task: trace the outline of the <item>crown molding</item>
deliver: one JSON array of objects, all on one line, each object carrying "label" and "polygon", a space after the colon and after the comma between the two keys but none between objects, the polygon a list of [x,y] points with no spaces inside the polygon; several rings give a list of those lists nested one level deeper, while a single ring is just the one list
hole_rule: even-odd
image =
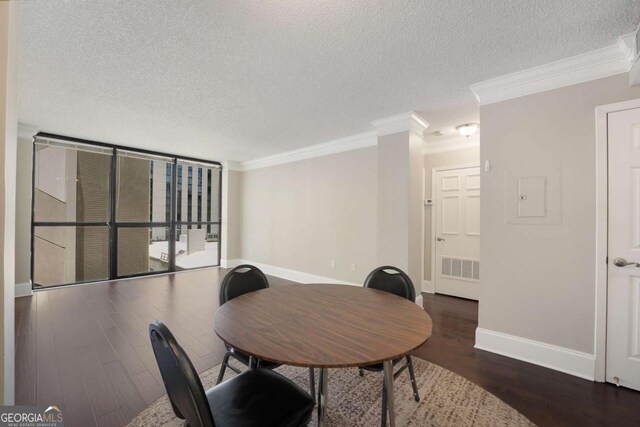
[{"label": "crown molding", "polygon": [[485,105],[568,86],[627,72],[633,63],[635,47],[635,38],[633,32],[620,37],[615,45],[560,60],[525,70],[502,76],[471,85],[470,88],[480,105]]},{"label": "crown molding", "polygon": [[224,161],[222,162],[223,170],[225,169],[231,171],[241,171],[243,170],[241,162],[231,161]]},{"label": "crown molding", "polygon": [[240,162],[223,162],[223,166],[229,170],[247,171],[284,164],[307,159],[325,156],[377,145],[378,137],[395,133],[406,131],[412,132],[422,137],[426,129],[429,125],[424,119],[414,112],[405,113],[374,121],[371,124],[374,130],[361,133],[302,148],[281,153],[257,159]]},{"label": "crown molding", "polygon": [[429,123],[416,113],[412,111],[408,112],[381,119],[370,122],[376,132],[378,137],[397,133],[407,131],[409,131],[423,137],[424,131],[428,128]]},{"label": "crown molding", "polygon": [[246,171],[278,165],[311,158],[319,157],[377,145],[377,136],[374,131],[370,131],[326,142],[257,159],[241,162],[239,170]]},{"label": "crown molding", "polygon": [[442,138],[435,141],[425,141],[423,145],[423,154],[425,155],[466,149],[471,148],[479,147],[480,143],[480,138],[478,133],[469,137],[459,136],[454,136]]},{"label": "crown molding", "polygon": [[18,138],[23,139],[30,139],[30,140],[39,132],[39,128],[36,126],[23,123],[19,122],[18,125]]}]

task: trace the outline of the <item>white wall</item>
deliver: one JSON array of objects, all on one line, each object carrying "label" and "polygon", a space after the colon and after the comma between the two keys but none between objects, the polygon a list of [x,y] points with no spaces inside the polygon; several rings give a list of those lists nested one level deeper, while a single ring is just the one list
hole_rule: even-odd
[{"label": "white wall", "polygon": [[[595,106],[602,105],[640,97],[640,87],[628,88],[628,74],[611,77],[480,107],[482,130],[480,151],[482,165],[487,159],[493,164],[490,172],[482,172],[481,225],[482,230],[481,249],[482,270],[480,287],[479,328],[579,352],[578,356],[594,354],[596,189],[595,184]],[[562,168],[561,225],[518,225],[505,223],[505,171],[534,173],[556,167]]]},{"label": "white wall", "polygon": [[18,74],[18,34],[19,2],[0,2],[0,169],[0,197],[2,204],[0,211],[0,226],[2,230],[0,250],[1,267],[2,271],[1,282],[0,303],[3,307],[0,329],[0,338],[2,349],[2,367],[0,371],[0,380],[4,386],[0,389],[0,401],[7,405],[14,404],[14,320],[15,266],[15,208],[16,174],[17,120],[18,100],[17,92]]},{"label": "white wall", "polygon": [[[376,266],[377,236],[377,151],[376,146],[269,167],[242,172],[242,201],[241,258],[252,261],[354,283],[362,283],[368,272]],[[355,271],[351,270],[351,263],[355,263]],[[335,267],[331,266],[331,260],[335,260]]]},{"label": "white wall", "polygon": [[[434,168],[451,166],[479,164],[480,158],[479,147],[474,147],[453,151],[427,154],[423,157],[425,174],[424,178],[425,186],[425,198],[431,199],[435,196],[432,193],[432,172]],[[427,206],[424,212],[424,240],[425,244],[424,253],[424,280],[431,281],[431,253],[433,236],[431,235],[432,219],[432,213],[433,207]]]}]

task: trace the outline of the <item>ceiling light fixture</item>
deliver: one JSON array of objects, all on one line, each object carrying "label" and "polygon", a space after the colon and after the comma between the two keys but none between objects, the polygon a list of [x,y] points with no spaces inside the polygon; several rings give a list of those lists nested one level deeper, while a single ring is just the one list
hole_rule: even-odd
[{"label": "ceiling light fixture", "polygon": [[455,129],[462,135],[468,137],[474,134],[478,131],[479,127],[479,123],[466,123],[468,124],[463,124],[456,127]]}]

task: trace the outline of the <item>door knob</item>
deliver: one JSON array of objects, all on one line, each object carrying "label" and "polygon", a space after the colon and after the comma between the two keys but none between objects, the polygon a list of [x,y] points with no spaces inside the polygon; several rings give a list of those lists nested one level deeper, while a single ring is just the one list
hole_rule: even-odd
[{"label": "door knob", "polygon": [[437,237],[436,240],[440,242],[445,241],[445,239],[441,237]]},{"label": "door knob", "polygon": [[620,267],[624,267],[632,265],[633,266],[640,268],[640,263],[632,262],[627,262],[627,260],[623,258],[614,258],[613,263],[615,266]]}]

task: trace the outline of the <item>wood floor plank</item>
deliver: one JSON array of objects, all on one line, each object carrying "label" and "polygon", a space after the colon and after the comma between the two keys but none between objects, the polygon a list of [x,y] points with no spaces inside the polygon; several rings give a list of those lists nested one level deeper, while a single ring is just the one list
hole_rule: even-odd
[{"label": "wood floor plank", "polygon": [[135,349],[136,354],[138,355],[143,362],[148,372],[150,372],[159,384],[162,384],[162,378],[152,349],[150,345],[148,346],[142,346]]},{"label": "wood floor plank", "polygon": [[96,327],[92,336],[92,343],[98,357],[102,363],[118,360],[118,357],[115,350],[106,336],[102,328]]},{"label": "wood floor plank", "polygon": [[134,320],[131,316],[125,317],[121,312],[116,309],[109,312],[110,317],[118,328],[121,334],[126,340],[129,346],[133,348],[147,344],[146,327],[142,327],[148,322],[145,322],[136,315]]},{"label": "wood floor plank", "polygon": [[103,331],[105,335],[118,356],[118,360],[124,365],[130,375],[134,375],[138,373],[142,372],[146,369],[143,363],[129,343],[124,337],[118,328],[108,328]]},{"label": "wood floor plank", "polygon": [[226,349],[222,346],[218,350],[201,357],[193,358],[192,361],[194,367],[198,373],[203,373],[203,372],[220,363],[226,352]]},{"label": "wood floor plank", "polygon": [[121,427],[126,425],[126,422],[121,410],[117,410],[108,414],[106,414],[97,418],[97,427]]},{"label": "wood floor plank", "polygon": [[[35,364],[37,390],[36,391],[36,402],[51,405],[63,405],[63,399],[59,368],[56,347],[54,339],[53,319],[50,308],[49,295],[45,293],[37,294],[36,315],[36,335],[37,339],[36,352],[36,366]],[[22,363],[22,360],[17,360],[18,363]]]},{"label": "wood floor plank", "polygon": [[104,415],[115,411],[119,409],[119,405],[105,373],[102,363],[95,352],[91,347],[80,359],[78,368],[83,378],[91,404],[96,417]]},{"label": "wood floor plank", "polygon": [[15,370],[15,383],[21,385],[16,387],[16,403],[22,405],[35,405],[36,401],[36,377],[37,345],[36,316],[35,304],[37,304],[37,299],[31,298],[17,298],[17,306],[20,313],[20,321],[16,329],[15,359],[21,363],[16,363]]},{"label": "wood floor plank", "polygon": [[105,297],[102,301],[96,298],[92,297],[86,301],[86,305],[85,310],[91,313],[93,319],[103,328],[116,327],[115,323],[114,323],[109,314],[109,310],[111,309],[111,304],[109,300]]},{"label": "wood floor plank", "polygon": [[166,393],[162,382],[158,382],[154,376],[148,371],[142,372],[132,376],[132,381],[148,405],[154,402],[164,394]]},{"label": "wood floor plank", "polygon": [[123,415],[126,421],[129,421],[145,408],[147,404],[133,382],[128,372],[120,361],[115,361],[104,364],[104,368],[111,386],[115,393]]},{"label": "wood floor plank", "polygon": [[65,419],[65,425],[71,427],[88,427],[96,425],[92,406],[86,389],[83,380],[82,375],[78,374],[68,374],[61,377],[62,387],[62,392],[65,404],[65,411],[63,412]]}]

